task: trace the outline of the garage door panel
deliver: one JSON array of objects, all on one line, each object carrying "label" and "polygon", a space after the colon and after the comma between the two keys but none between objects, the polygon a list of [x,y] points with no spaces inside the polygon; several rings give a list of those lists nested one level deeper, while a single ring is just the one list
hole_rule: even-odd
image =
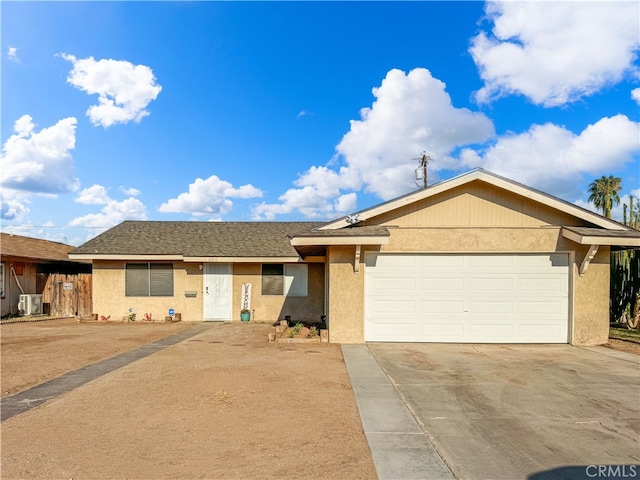
[{"label": "garage door panel", "polygon": [[449,292],[462,291],[464,287],[464,281],[460,278],[420,278],[421,291],[425,293],[434,292],[443,292],[441,291]]},{"label": "garage door panel", "polygon": [[514,328],[512,324],[508,323],[497,323],[493,324],[470,325],[470,339],[477,342],[485,342],[491,339],[501,338],[506,340],[513,338]]},{"label": "garage door panel", "polygon": [[563,314],[564,304],[560,299],[555,301],[522,301],[518,302],[518,313],[525,315],[540,316],[548,317],[550,315],[555,315],[560,318]]},{"label": "garage door panel", "polygon": [[372,303],[373,315],[376,316],[379,314],[385,314],[397,312],[399,314],[416,313],[416,304],[415,300],[407,299],[405,300],[379,300]]},{"label": "garage door panel", "polygon": [[435,314],[440,313],[458,313],[462,314],[464,311],[464,302],[459,301],[432,300],[434,301],[421,301],[422,310],[421,311],[425,313]]},{"label": "garage door panel", "polygon": [[394,276],[385,277],[377,278],[373,281],[371,287],[380,292],[385,291],[395,291],[399,290],[404,291],[414,290],[416,286],[414,278],[405,278]]},{"label": "garage door panel", "polygon": [[564,268],[568,268],[569,264],[569,256],[566,254],[551,254],[550,259],[552,267]]},{"label": "garage door panel", "polygon": [[365,255],[365,266],[370,267],[374,266],[377,268],[382,269],[386,268],[401,269],[415,267],[416,257],[409,255],[394,256],[380,255]]},{"label": "garage door panel", "polygon": [[475,256],[466,256],[468,269],[478,269],[482,271],[492,270],[505,271],[505,269],[511,269],[514,263],[514,259],[512,256],[500,255],[494,255],[488,256],[479,255]]},{"label": "garage door panel", "polygon": [[461,270],[464,268],[465,258],[461,255],[433,256],[425,255],[423,256],[417,256],[416,266],[421,267],[428,267],[434,271],[440,269],[457,270]]},{"label": "garage door panel", "polygon": [[530,294],[541,294],[546,296],[554,293],[560,296],[566,297],[568,290],[568,282],[566,276],[558,275],[557,276],[537,277],[528,277],[518,279],[518,287],[521,292],[527,292]]},{"label": "garage door panel", "polygon": [[367,267],[365,271],[365,340],[372,341],[493,342],[508,343],[568,343],[569,279],[568,254],[534,255],[407,255],[368,253],[365,257]]},{"label": "garage door panel", "polygon": [[475,314],[514,314],[514,306],[513,302],[507,301],[471,301],[469,311]]},{"label": "garage door panel", "polygon": [[415,323],[380,323],[375,326],[372,333],[381,341],[400,342],[409,342],[416,338],[416,327]]},{"label": "garage door panel", "polygon": [[514,289],[515,280],[511,277],[494,278],[486,277],[479,277],[477,278],[471,278],[469,282],[469,286],[468,290],[471,292],[475,292],[485,294],[490,294],[511,293]]},{"label": "garage door panel", "polygon": [[520,267],[523,271],[534,268],[540,269],[541,268],[546,270],[554,264],[555,255],[529,255],[527,256],[519,256],[518,262]]},{"label": "garage door panel", "polygon": [[541,325],[529,324],[519,326],[519,336],[531,339],[536,342],[544,343],[547,338],[559,336],[564,332],[557,324],[543,324]]},{"label": "garage door panel", "polygon": [[421,335],[419,341],[434,341],[453,342],[462,341],[464,338],[464,324],[460,323],[436,323],[432,324],[422,324],[420,327],[420,331]]}]

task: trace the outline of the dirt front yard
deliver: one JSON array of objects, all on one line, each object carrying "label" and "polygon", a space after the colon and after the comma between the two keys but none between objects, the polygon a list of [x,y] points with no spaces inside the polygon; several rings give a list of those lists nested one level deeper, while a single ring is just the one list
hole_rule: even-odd
[{"label": "dirt front yard", "polygon": [[[2,422],[1,478],[58,479],[234,479],[254,478],[373,479],[377,478],[339,346],[326,344],[290,344],[268,343],[269,324],[217,324],[203,333],[114,371],[25,413]],[[100,355],[109,356],[186,328],[189,324],[84,324],[58,322],[52,323],[2,325],[2,391],[20,390],[30,382],[40,383],[57,362],[63,364],[59,371],[77,368],[78,363],[97,360]],[[46,367],[34,368],[33,363],[45,363]],[[34,336],[33,344],[25,339]]]},{"label": "dirt front yard", "polygon": [[74,318],[45,321],[3,324],[0,328],[0,345],[1,365],[0,380],[2,397],[14,394],[27,388],[99,360],[136,348],[172,334],[190,328],[193,324],[181,323],[152,323],[136,322],[123,324],[118,322],[78,323]]}]

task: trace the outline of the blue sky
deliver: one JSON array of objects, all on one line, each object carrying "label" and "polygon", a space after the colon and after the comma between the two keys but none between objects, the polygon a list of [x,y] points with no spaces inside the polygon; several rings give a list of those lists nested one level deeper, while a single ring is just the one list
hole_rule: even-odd
[{"label": "blue sky", "polygon": [[[330,220],[419,188],[413,175],[422,151],[430,154],[430,184],[481,167],[588,208],[587,184],[605,174],[623,178],[622,200],[640,196],[640,39],[638,2],[9,2],[1,2],[1,230],[77,244],[124,220]],[[613,213],[621,219],[621,205]]]}]

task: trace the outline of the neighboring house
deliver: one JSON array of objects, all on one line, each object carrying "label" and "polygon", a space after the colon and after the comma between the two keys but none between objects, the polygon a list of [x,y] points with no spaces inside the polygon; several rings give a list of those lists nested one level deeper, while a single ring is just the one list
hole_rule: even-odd
[{"label": "neighboring house", "polygon": [[318,320],[326,314],[331,343],[358,343],[374,341],[418,342],[541,343],[601,344],[607,342],[609,318],[609,256],[611,246],[640,247],[640,233],[621,224],[541,192],[483,170],[468,173],[329,223],[285,222],[124,222],[70,252],[70,259],[93,261],[94,313],[120,318],[131,308],[139,315],[149,312],[161,318],[172,308],[188,321],[238,320],[246,284],[251,284],[251,307],[254,320],[272,322],[290,315],[293,320]]},{"label": "neighboring house", "polygon": [[1,317],[18,314],[18,303],[22,294],[46,294],[45,288],[51,274],[75,275],[82,273],[91,274],[91,264],[85,261],[71,261],[67,255],[75,247],[66,244],[6,233],[0,233],[0,279],[1,301]]}]

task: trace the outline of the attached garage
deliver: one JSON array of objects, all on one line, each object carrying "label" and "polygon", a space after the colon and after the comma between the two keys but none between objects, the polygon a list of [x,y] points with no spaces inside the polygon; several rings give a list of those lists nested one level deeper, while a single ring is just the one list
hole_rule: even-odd
[{"label": "attached garage", "polygon": [[611,248],[640,248],[640,232],[612,220],[511,180],[479,169],[346,216],[294,237],[290,243],[301,252],[325,261],[326,283],[325,309],[330,343],[391,342],[496,343],[529,343],[595,345],[606,343],[609,332],[609,288]]},{"label": "attached garage", "polygon": [[569,255],[565,253],[536,254],[388,254],[375,252],[365,254],[365,341],[487,343],[569,343]]}]

